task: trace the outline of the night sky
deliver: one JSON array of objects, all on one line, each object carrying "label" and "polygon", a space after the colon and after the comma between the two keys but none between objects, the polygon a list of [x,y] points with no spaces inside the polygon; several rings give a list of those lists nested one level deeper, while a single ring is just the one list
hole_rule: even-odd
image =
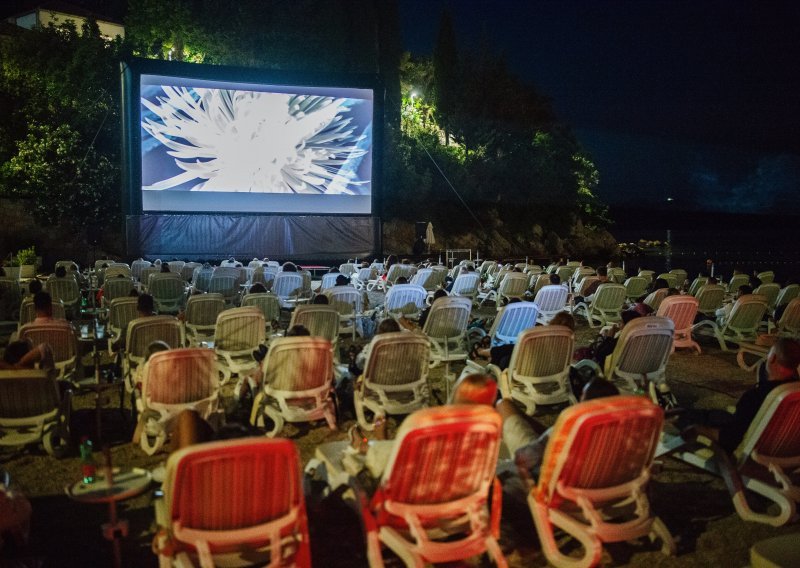
[{"label": "night sky", "polygon": [[561,0],[557,1],[399,0],[404,48],[415,54],[429,54],[433,50],[442,8],[450,8],[460,51],[476,50],[482,37],[504,55],[515,73],[551,98],[560,119],[569,124],[595,160],[601,174],[600,196],[611,204],[657,205],[672,197],[672,207],[705,211],[769,213],[778,211],[800,213],[797,197],[800,179],[800,2],[728,1]]}]

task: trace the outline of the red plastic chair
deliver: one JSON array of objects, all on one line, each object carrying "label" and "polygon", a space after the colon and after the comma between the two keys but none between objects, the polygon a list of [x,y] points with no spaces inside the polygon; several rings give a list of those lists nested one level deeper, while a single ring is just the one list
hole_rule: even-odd
[{"label": "red plastic chair", "polygon": [[[665,552],[674,553],[674,543],[668,530],[661,520],[651,515],[645,489],[663,423],[663,410],[642,396],[616,396],[580,403],[562,411],[554,427],[544,455],[539,482],[529,495],[528,499],[544,554],[549,562],[558,567],[586,567],[595,565],[600,561],[603,542],[625,541],[648,535],[661,538]],[[566,555],[559,550],[554,532],[557,527],[583,544],[584,556],[579,558]],[[621,507],[635,503],[635,511],[626,511]]]},{"label": "red plastic chair", "polygon": [[162,566],[170,566],[174,563],[198,561],[203,568],[224,565],[246,558],[248,565],[311,567],[311,563],[307,517],[302,488],[299,456],[293,442],[283,439],[248,438],[201,444],[185,448],[171,455],[167,463],[163,500],[156,503],[156,518],[160,528],[154,547]]},{"label": "red plastic chair", "polygon": [[[492,408],[484,406],[462,406],[458,405],[419,410],[408,417],[402,424],[378,489],[369,503],[363,498],[362,511],[366,533],[368,561],[371,567],[382,567],[381,543],[387,545],[409,566],[421,566],[423,562],[434,563],[456,561],[487,552],[491,555],[498,566],[507,566],[497,541],[501,511],[500,484],[494,477],[501,431],[501,418]],[[490,511],[488,503],[490,490],[492,494]]]}]

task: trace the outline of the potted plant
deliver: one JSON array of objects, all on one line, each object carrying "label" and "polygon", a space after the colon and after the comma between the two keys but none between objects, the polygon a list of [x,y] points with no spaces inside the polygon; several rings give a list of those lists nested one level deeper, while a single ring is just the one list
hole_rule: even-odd
[{"label": "potted plant", "polygon": [[31,247],[19,250],[16,255],[16,265],[20,267],[19,278],[22,279],[30,279],[36,277],[36,269],[37,257],[35,247],[31,245]]}]

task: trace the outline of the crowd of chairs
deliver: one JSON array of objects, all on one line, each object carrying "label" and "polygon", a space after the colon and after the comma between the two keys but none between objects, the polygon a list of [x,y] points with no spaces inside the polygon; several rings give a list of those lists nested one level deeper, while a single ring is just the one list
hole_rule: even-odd
[{"label": "crowd of chairs", "polygon": [[[151,455],[163,449],[180,412],[189,409],[213,424],[223,420],[219,389],[233,381],[238,399],[246,389],[252,393],[251,423],[271,439],[282,435],[285,423],[325,421],[330,430],[337,429],[336,383],[341,382],[340,336],[357,341],[367,318],[384,317],[406,323],[424,319],[416,330],[382,333],[371,340],[362,374],[351,389],[356,422],[367,433],[388,415],[409,415],[400,426],[386,468],[372,497],[359,494],[355,502],[363,518],[370,566],[382,566],[382,545],[392,549],[408,566],[457,560],[487,552],[497,565],[506,565],[499,543],[500,486],[495,473],[503,433],[498,413],[488,407],[440,406],[430,383],[430,368],[444,366],[444,402],[452,399],[456,363],[495,376],[502,394],[533,416],[541,405],[567,405],[556,421],[538,482],[530,490],[528,502],[545,555],[556,566],[589,566],[598,563],[604,542],[623,541],[644,536],[659,537],[666,552],[674,552],[674,543],[664,524],[650,513],[644,490],[661,439],[668,388],[665,366],[677,347],[702,352],[696,336],[709,331],[725,352],[730,342],[745,350],[763,334],[800,338],[800,287],[776,285],[773,273],[764,273],[756,293],[733,296],[750,278],[736,273],[725,286],[702,276],[690,282],[684,269],[660,274],[643,270],[629,277],[617,266],[600,275],[579,263],[538,265],[464,262],[454,267],[345,263],[324,277],[315,291],[308,271],[284,270],[274,262],[228,263],[217,267],[173,260],[167,271],[140,258],[129,265],[106,260],[82,276],[72,261],[59,261],[74,274],[48,279],[45,288],[53,296],[53,323],[34,323],[30,298],[21,299],[18,336],[51,346],[58,374],[14,371],[0,383],[0,444],[18,445],[39,441],[54,455],[64,443],[63,421],[69,417],[56,382],[71,377],[79,357],[76,333],[65,318],[79,319],[87,297],[107,314],[109,355],[121,337],[122,380],[139,416],[141,449]],[[175,452],[167,459],[164,498],[157,507],[157,521],[169,531],[159,536],[155,551],[166,560],[195,556],[204,567],[246,542],[249,551],[278,566],[292,557],[297,565],[311,565],[299,455],[290,440],[248,439],[205,444]],[[746,487],[780,504],[778,517],[751,512],[744,494],[733,497],[742,518],[780,525],[791,520],[800,492],[784,469],[800,467],[800,387],[789,385],[767,401],[738,453],[742,461],[751,458],[774,474],[778,484],[746,476]],[[569,377],[576,342],[571,328],[548,323],[562,310],[581,317],[591,328],[621,324],[623,311],[645,304],[653,314],[627,322],[599,374],[621,386],[624,396],[578,404]],[[491,347],[513,346],[507,368],[470,361],[472,346],[486,336]],[[568,557],[559,549],[554,529],[568,533],[583,545],[583,557]],[[131,290],[152,295],[158,315],[139,316]],[[488,329],[471,325],[486,302],[493,302],[498,311]],[[303,326],[309,336],[288,336],[280,326],[282,312],[290,311],[288,330]],[[615,509],[631,500],[636,513],[623,522],[615,522]],[[367,312],[365,292],[385,292],[381,303]],[[686,461],[709,468],[709,460],[684,451]],[[733,303],[729,313],[717,316],[726,300]],[[153,342],[163,342],[168,350],[153,353]],[[325,295],[326,303],[313,303],[316,295]],[[257,284],[268,291],[248,293]]]}]

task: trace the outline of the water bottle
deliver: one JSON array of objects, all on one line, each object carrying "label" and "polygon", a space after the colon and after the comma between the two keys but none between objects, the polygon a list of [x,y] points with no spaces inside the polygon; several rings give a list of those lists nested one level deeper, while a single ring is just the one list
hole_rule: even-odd
[{"label": "water bottle", "polygon": [[81,469],[84,484],[90,484],[94,482],[96,478],[96,464],[93,455],[93,449],[92,442],[85,436],[81,441],[80,447]]}]

